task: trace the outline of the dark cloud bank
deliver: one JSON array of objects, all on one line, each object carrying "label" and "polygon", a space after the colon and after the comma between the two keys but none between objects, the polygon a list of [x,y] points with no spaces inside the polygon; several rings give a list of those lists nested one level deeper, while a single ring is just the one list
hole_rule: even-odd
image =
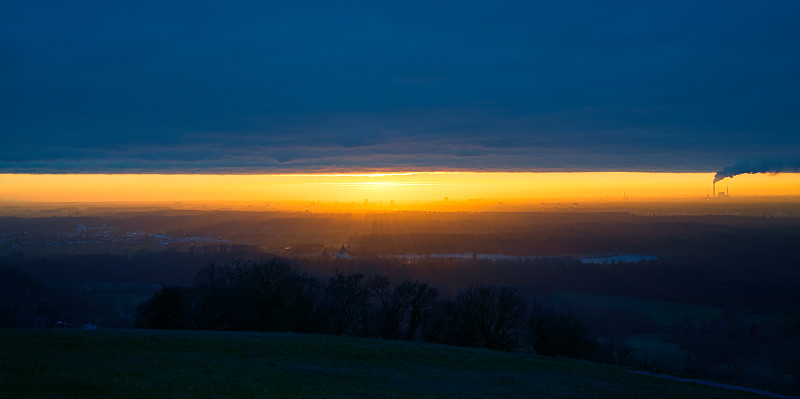
[{"label": "dark cloud bank", "polygon": [[[778,0],[765,5],[737,1],[676,4],[672,1],[599,3],[574,1],[540,5],[529,2],[323,3],[204,2],[144,1],[131,3],[28,1],[0,5],[0,173],[267,173],[396,169],[417,170],[589,171],[594,170],[675,171],[714,171],[745,159],[795,159],[800,152],[800,23],[800,2]],[[739,172],[734,166],[720,172],[720,179]]]}]

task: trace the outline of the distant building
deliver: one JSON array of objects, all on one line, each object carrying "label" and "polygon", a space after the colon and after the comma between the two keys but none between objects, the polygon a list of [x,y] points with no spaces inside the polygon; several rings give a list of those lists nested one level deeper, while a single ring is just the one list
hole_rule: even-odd
[{"label": "distant building", "polygon": [[347,248],[343,245],[342,245],[337,255],[337,259],[345,259],[350,258],[349,254],[347,252]]}]

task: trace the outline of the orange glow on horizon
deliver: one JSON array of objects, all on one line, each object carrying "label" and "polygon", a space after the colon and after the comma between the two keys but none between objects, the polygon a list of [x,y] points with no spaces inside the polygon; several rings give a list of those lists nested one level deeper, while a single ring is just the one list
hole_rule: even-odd
[{"label": "orange glow on horizon", "polygon": [[[584,200],[621,200],[625,196],[633,200],[684,198],[704,198],[711,194],[713,173],[575,172],[523,173],[466,172],[400,172],[394,173],[235,175],[91,174],[0,174],[0,200],[14,200],[44,202],[127,202],[188,201],[320,201],[324,202],[441,201],[446,197],[455,202],[474,199],[504,201],[567,199]],[[780,174],[752,174],[740,175],[718,182],[716,188],[718,192],[728,189],[732,196],[746,197],[759,196],[800,196],[800,173]]]}]

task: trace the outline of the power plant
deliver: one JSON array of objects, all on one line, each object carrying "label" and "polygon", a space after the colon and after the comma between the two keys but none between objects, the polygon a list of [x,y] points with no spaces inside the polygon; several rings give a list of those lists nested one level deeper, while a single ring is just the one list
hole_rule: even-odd
[{"label": "power plant", "polygon": [[743,174],[756,174],[769,173],[774,174],[788,172],[800,172],[800,162],[796,161],[788,162],[770,161],[768,162],[741,162],[732,166],[728,166],[717,172],[714,177],[712,185],[712,194],[711,198],[729,198],[730,196],[727,185],[725,191],[716,192],[716,183],[726,178],[732,178],[735,176]]},{"label": "power plant", "polygon": [[725,191],[720,191],[718,194],[716,191],[716,184],[717,180],[715,179],[712,183],[712,198],[728,198],[730,197],[729,192],[729,188],[727,185]]}]

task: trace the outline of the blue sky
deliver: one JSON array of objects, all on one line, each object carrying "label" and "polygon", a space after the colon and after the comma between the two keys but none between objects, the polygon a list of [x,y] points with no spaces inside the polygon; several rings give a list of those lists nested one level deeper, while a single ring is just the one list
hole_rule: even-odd
[{"label": "blue sky", "polygon": [[0,173],[276,173],[369,170],[604,171],[714,171],[739,162],[797,162],[800,145],[800,1],[737,1],[385,2],[137,1],[133,2],[25,0],[0,2]]}]

